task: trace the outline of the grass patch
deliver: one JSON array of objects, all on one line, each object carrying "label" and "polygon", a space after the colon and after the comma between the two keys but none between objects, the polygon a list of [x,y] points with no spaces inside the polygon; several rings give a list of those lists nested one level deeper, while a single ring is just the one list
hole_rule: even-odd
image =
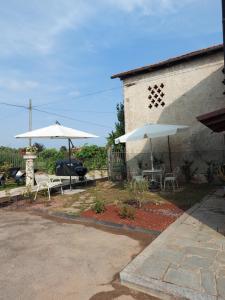
[{"label": "grass patch", "polygon": [[[179,190],[174,192],[173,191],[165,192],[163,191],[155,193],[148,191],[142,193],[142,199],[143,203],[152,202],[156,204],[161,203],[170,202],[174,204],[178,207],[183,209],[187,209],[194,205],[202,200],[204,196],[205,196],[216,189],[216,186],[207,184],[193,184],[189,183],[191,184],[187,184]],[[99,197],[106,204],[122,203],[126,203],[130,198],[130,193],[126,190],[126,185],[120,184],[116,184],[108,182],[107,183],[99,182],[96,187],[92,187],[87,190],[88,194],[92,196],[96,196],[96,190]]]},{"label": "grass patch", "polygon": [[92,210],[96,212],[95,213],[99,214],[104,212],[105,210],[105,202],[99,199],[96,199],[94,204],[92,206]]},{"label": "grass patch", "polygon": [[[92,208],[96,204],[96,200],[99,200],[96,206],[102,206],[102,202],[106,206],[110,204],[115,204],[121,207],[128,204],[129,205],[135,207],[132,203],[133,198],[131,196],[131,192],[126,189],[126,185],[120,184],[116,184],[109,181],[105,181],[103,182],[97,182],[95,186],[87,187],[86,191],[80,194],[76,194],[68,198],[64,196],[57,196],[57,201],[61,203],[57,208],[64,210],[68,209],[77,203],[77,206],[73,206],[81,211],[79,212]],[[168,192],[163,191],[155,193],[148,191],[144,191],[141,195],[141,200],[144,205],[148,203],[161,204],[169,202],[184,210],[189,208],[203,199],[203,197],[215,190],[217,187],[213,185],[205,184],[186,184],[185,186],[175,192],[172,191]],[[96,210],[102,210],[102,207],[96,207]]]},{"label": "grass patch", "polygon": [[129,205],[123,205],[119,207],[119,214],[121,218],[125,219],[127,218],[133,220],[135,219],[135,208]]},{"label": "grass patch", "polygon": [[63,208],[68,208],[72,206],[77,200],[73,198],[69,198],[68,200],[67,198],[63,204]]},{"label": "grass patch", "polygon": [[5,186],[0,186],[0,191],[8,190],[14,188],[20,187],[24,185],[19,185],[18,187],[17,183],[13,182],[8,182],[10,183],[6,183]]}]

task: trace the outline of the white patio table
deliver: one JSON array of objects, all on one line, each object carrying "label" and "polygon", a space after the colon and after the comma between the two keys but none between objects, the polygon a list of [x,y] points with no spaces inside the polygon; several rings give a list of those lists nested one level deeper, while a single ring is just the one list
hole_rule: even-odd
[{"label": "white patio table", "polygon": [[149,178],[150,176],[151,180],[155,180],[156,177],[160,178],[159,179],[161,191],[163,187],[163,170],[161,169],[151,169],[147,170],[143,170],[142,173],[143,178],[145,176]]}]

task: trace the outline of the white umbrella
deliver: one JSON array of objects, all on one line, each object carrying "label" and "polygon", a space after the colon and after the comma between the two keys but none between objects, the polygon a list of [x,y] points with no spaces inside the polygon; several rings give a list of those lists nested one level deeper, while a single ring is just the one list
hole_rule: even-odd
[{"label": "white umbrella", "polygon": [[31,131],[21,134],[14,136],[17,138],[41,138],[60,139],[79,139],[94,138],[98,137],[98,136],[85,132],[63,126],[59,124],[54,124],[54,125]]},{"label": "white umbrella", "polygon": [[180,130],[188,128],[188,126],[182,125],[177,125],[157,124],[153,124],[149,123],[130,132],[114,140],[116,144],[121,143],[125,143],[129,141],[135,141],[140,140],[145,138],[149,138],[150,139],[151,147],[151,165],[152,169],[154,169],[153,160],[153,155],[151,139],[161,137],[168,136],[176,134]]},{"label": "white umbrella", "polygon": [[[72,142],[71,139],[80,139],[95,138],[99,136],[96,136],[96,135],[81,131],[63,126],[58,123],[53,125],[39,129],[31,131],[21,134],[14,136],[17,138],[40,138],[61,139],[68,139],[69,149],[69,155],[70,165],[71,163],[71,146]],[[71,174],[70,176],[70,189],[71,187]]]}]

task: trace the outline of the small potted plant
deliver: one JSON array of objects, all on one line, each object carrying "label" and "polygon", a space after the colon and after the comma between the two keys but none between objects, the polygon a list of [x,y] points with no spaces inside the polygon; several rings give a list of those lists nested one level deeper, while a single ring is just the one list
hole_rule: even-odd
[{"label": "small potted plant", "polygon": [[26,155],[35,155],[36,154],[38,150],[36,146],[28,146],[26,149]]}]

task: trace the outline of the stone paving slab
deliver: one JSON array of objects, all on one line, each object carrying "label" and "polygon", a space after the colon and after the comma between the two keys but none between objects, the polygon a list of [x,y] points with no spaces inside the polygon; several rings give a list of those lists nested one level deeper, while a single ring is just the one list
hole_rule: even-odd
[{"label": "stone paving slab", "polygon": [[173,299],[173,297],[180,299],[215,300],[225,300],[225,236],[221,234],[225,228],[225,199],[221,190],[204,198],[200,204],[197,204],[183,215],[171,225],[157,238],[120,273],[122,283],[145,291],[162,299]]}]

